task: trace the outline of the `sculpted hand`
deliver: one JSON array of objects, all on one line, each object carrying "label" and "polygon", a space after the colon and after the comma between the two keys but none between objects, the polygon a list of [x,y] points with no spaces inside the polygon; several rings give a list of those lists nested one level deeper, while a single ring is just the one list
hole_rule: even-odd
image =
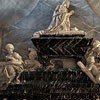
[{"label": "sculpted hand", "polygon": [[70,10],[72,11],[69,13],[74,14],[74,10]]}]

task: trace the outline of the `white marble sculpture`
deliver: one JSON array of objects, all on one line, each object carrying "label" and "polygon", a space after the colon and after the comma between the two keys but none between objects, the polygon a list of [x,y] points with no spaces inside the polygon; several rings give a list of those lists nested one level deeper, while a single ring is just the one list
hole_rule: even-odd
[{"label": "white marble sculpture", "polygon": [[54,12],[53,16],[52,21],[47,30],[50,31],[70,31],[70,16],[74,14],[74,11],[73,10],[69,12],[68,9],[70,5],[70,0],[65,0],[62,4],[57,6]]},{"label": "white marble sculpture", "polygon": [[70,0],[64,0],[64,2],[60,5],[58,5],[54,11],[52,18],[52,20],[48,28],[44,30],[36,32],[33,34],[33,38],[40,38],[41,35],[86,35],[87,33],[83,31],[79,30],[77,29],[79,28],[73,27],[75,28],[71,28],[71,26],[70,17],[74,14],[74,10],[69,11],[68,8],[69,10],[70,4]]},{"label": "white marble sculpture", "polygon": [[36,50],[32,48],[28,48],[29,53],[28,56],[28,60],[27,58],[24,62],[24,68],[29,71],[34,71],[41,68],[41,66],[42,66],[36,58],[37,58],[37,54]]},{"label": "white marble sculpture", "polygon": [[[99,83],[100,85],[100,62],[97,63],[96,60],[96,58],[100,58],[100,41],[96,40],[94,40],[92,44],[91,48],[89,48],[85,56],[86,62],[86,68],[87,68],[85,71],[86,74],[89,74],[89,76],[95,83]],[[82,62],[77,64],[82,68],[83,64],[82,66]],[[91,77],[92,75],[92,79]],[[87,73],[86,71],[87,70]]]},{"label": "white marble sculpture", "polygon": [[0,84],[4,83],[8,84],[12,82],[19,83],[20,83],[19,78],[20,73],[23,71],[23,61],[21,56],[16,52],[14,52],[14,48],[13,44],[10,44],[10,43],[6,45],[5,48],[7,50],[7,54],[5,58],[5,61],[4,62],[0,62],[0,74],[1,72],[0,77],[0,81],[1,83]]}]

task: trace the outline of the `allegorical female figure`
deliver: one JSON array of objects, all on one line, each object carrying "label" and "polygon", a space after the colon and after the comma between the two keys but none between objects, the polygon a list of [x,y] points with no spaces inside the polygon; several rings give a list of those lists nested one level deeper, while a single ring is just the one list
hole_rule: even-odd
[{"label": "allegorical female figure", "polygon": [[22,58],[18,53],[14,52],[14,48],[13,44],[7,44],[5,48],[6,48],[7,52],[7,54],[4,62],[0,62],[0,68],[1,66],[0,71],[1,75],[0,73],[0,79],[1,81],[4,80],[8,83],[7,84],[12,82],[19,83],[20,82],[19,79],[18,80],[20,74],[23,70],[23,62]]},{"label": "allegorical female figure", "polygon": [[65,0],[62,4],[63,5],[58,5],[55,10],[53,16],[51,23],[48,28],[47,31],[62,31],[60,30],[66,31],[70,31],[70,18],[69,20],[70,16],[75,12],[73,10],[69,12],[68,13],[68,9],[70,5],[70,1],[69,0]]}]

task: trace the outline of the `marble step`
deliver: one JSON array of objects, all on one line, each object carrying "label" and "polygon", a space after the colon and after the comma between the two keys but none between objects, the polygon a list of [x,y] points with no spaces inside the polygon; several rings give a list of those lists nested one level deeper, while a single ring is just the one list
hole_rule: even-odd
[{"label": "marble step", "polygon": [[[20,77],[21,83],[19,84],[10,84],[7,88],[6,90],[0,91],[0,98],[2,98],[1,100],[4,98],[7,98],[7,100],[32,100],[33,98],[37,98],[34,100],[82,100],[96,100],[97,97],[100,96],[100,85],[96,84],[93,83],[84,73],[79,70],[75,71],[34,71],[28,72],[30,71],[24,72],[22,73]],[[12,98],[14,99],[11,99]],[[89,99],[86,99],[87,98]]]}]

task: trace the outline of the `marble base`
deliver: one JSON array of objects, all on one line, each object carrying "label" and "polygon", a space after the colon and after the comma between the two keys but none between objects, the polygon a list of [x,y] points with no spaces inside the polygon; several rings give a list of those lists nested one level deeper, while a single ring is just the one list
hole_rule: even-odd
[{"label": "marble base", "polygon": [[43,35],[67,35],[71,36],[72,35],[77,36],[78,35],[83,36],[87,35],[87,33],[83,31],[62,31],[58,32],[60,31],[56,32],[50,31],[51,32],[46,32],[45,34],[45,31]]},{"label": "marble base", "polygon": [[29,100],[33,100],[31,99],[40,100],[96,100],[100,95],[100,85],[96,85],[92,82],[91,81],[79,68],[78,70],[74,72],[66,70],[67,71],[57,71],[53,72],[49,71],[45,72],[47,71],[26,72],[23,72],[21,75],[20,79],[22,83],[20,84],[14,84],[9,85],[7,89],[3,91],[0,91],[0,99],[3,100],[5,98],[7,98],[7,100],[24,100],[22,99]]}]

